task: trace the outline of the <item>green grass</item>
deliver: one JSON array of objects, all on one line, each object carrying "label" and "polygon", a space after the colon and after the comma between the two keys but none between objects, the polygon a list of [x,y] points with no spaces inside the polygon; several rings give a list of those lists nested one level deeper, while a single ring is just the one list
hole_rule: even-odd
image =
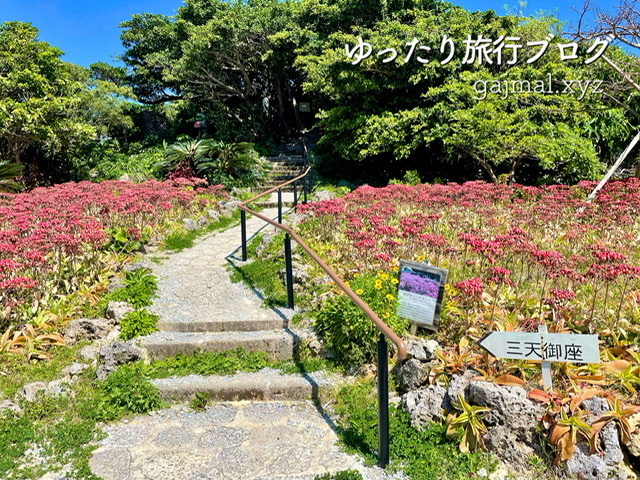
[{"label": "green grass", "polygon": [[328,360],[315,357],[317,358],[306,358],[298,360],[289,360],[275,363],[272,367],[279,369],[284,374],[303,374],[315,372],[323,370],[332,371],[338,371],[336,365],[332,362]]},{"label": "green grass", "polygon": [[194,242],[198,235],[198,231],[191,230],[189,231],[177,231],[173,232],[166,237],[163,243],[164,250],[170,250],[175,252],[179,252],[187,248],[191,248],[193,246]]},{"label": "green grass", "polygon": [[264,297],[263,302],[266,307],[283,307],[287,305],[288,301],[286,288],[278,273],[285,267],[285,259],[279,255],[283,244],[284,234],[277,234],[271,241],[260,257],[256,259],[256,250],[262,241],[262,237],[258,235],[247,246],[249,262],[243,265],[233,267],[231,278],[233,282],[243,282],[252,288],[261,292]]},{"label": "green grass", "polygon": [[[392,469],[400,469],[412,480],[466,480],[483,467],[490,471],[494,469],[495,462],[489,455],[482,453],[463,454],[459,451],[457,443],[446,438],[444,425],[433,424],[420,431],[411,426],[408,413],[392,405],[390,409],[390,457]],[[372,381],[363,381],[356,384],[343,387],[338,393],[335,409],[339,417],[339,436],[349,452],[362,454],[369,463],[378,462],[375,453],[378,449],[377,414],[377,401],[375,389]]]},{"label": "green grass", "polygon": [[87,342],[83,342],[73,346],[65,346],[53,347],[50,351],[53,355],[53,359],[49,361],[29,361],[21,356],[6,354],[0,355],[0,399],[13,397],[26,383],[37,382],[47,382],[60,377],[62,369],[74,363],[76,354]]},{"label": "green grass", "polygon": [[[79,480],[98,480],[90,471],[88,462],[97,440],[103,436],[96,425],[96,421],[87,415],[92,409],[94,391],[88,374],[82,376],[79,382],[74,387],[74,395],[67,395],[56,398],[41,395],[33,402],[22,401],[21,406],[24,410],[24,415],[18,416],[10,412],[0,413],[0,478],[7,480],[37,480],[46,473],[59,471],[66,465],[72,466],[67,478]],[[29,456],[25,456],[26,451],[34,447],[40,448],[39,456],[45,461],[40,464],[29,462]]]},{"label": "green grass", "polygon": [[316,476],[313,480],[363,480],[362,474],[356,470],[346,470],[338,472],[332,474],[325,474],[320,476]]},{"label": "green grass", "polygon": [[232,351],[224,352],[197,352],[192,355],[186,355],[180,354],[174,357],[170,357],[162,361],[157,361],[147,365],[141,362],[137,363],[135,367],[148,378],[164,378],[172,376],[182,376],[191,374],[210,375],[227,375],[242,371],[247,372],[253,372],[272,365],[267,358],[266,353],[260,352],[256,353],[246,352],[240,348]]},{"label": "green grass", "polygon": [[190,248],[194,245],[195,240],[200,236],[206,233],[225,230],[237,224],[240,218],[240,210],[236,208],[231,217],[222,216],[216,221],[200,229],[187,231],[185,230],[177,230],[169,234],[164,240],[162,247],[165,250],[169,250],[175,252],[179,252],[185,249]]},{"label": "green grass", "polygon": [[270,361],[264,352],[246,352],[241,347],[235,350],[223,352],[203,352],[199,351],[191,355],[180,354],[176,356],[146,364],[139,362],[134,365],[135,369],[147,378],[165,378],[173,376],[184,376],[192,374],[207,375],[228,375],[240,372],[255,372],[267,367],[278,369],[284,374],[303,374],[323,370],[335,370],[334,365],[330,361],[318,358],[307,358],[283,361]]}]

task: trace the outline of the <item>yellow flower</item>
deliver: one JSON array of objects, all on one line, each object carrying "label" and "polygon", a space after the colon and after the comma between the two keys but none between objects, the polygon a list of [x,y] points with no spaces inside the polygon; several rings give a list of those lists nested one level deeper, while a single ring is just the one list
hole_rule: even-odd
[{"label": "yellow flower", "polygon": [[376,289],[380,289],[382,288],[382,284],[377,282],[376,281],[375,287]]},{"label": "yellow flower", "polygon": [[358,295],[362,295],[364,292],[364,290],[363,289],[359,289],[354,292]]},{"label": "yellow flower", "polygon": [[390,300],[394,300],[394,296],[390,294],[388,294],[387,293],[386,298]]},{"label": "yellow flower", "polygon": [[397,266],[395,266],[391,269],[395,272],[398,272],[399,271],[399,267]]},{"label": "yellow flower", "polygon": [[394,278],[390,281],[394,284],[398,284],[399,282],[400,281],[396,278]]},{"label": "yellow flower", "polygon": [[382,273],[380,276],[380,277],[382,280],[386,280],[389,279],[389,275],[386,273]]},{"label": "yellow flower", "polygon": [[419,262],[423,262],[424,261],[426,257],[423,255],[421,255],[417,257],[417,261]]},{"label": "yellow flower", "polygon": [[390,316],[389,312],[385,312],[383,315],[383,318],[389,318]]}]

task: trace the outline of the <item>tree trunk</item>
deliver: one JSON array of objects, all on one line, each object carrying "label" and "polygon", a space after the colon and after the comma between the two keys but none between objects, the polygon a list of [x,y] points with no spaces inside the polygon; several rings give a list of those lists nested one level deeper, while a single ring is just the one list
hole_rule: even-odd
[{"label": "tree trunk", "polygon": [[296,126],[296,130],[299,132],[302,127],[301,120],[299,114],[299,105],[296,101],[296,104],[293,103],[295,96],[294,92],[292,90],[289,82],[286,82],[286,86],[288,94],[290,101],[293,106],[293,110],[294,118]]},{"label": "tree trunk", "polygon": [[640,130],[632,140],[622,153],[614,164],[608,171],[601,181],[591,193],[586,200],[586,202],[591,202],[595,198],[598,191],[607,183],[609,179],[618,168],[640,140]]},{"label": "tree trunk", "polygon": [[476,159],[487,173],[488,173],[491,180],[495,185],[498,185],[499,183],[498,179],[492,169],[489,163],[482,159],[478,158]]},{"label": "tree trunk", "polygon": [[275,79],[276,81],[276,86],[278,101],[278,117],[281,128],[286,132],[288,129],[286,120],[285,115],[285,107],[283,95],[282,80],[281,76],[277,75]]},{"label": "tree trunk", "polygon": [[518,167],[522,160],[522,158],[519,158],[515,160],[513,164],[507,180],[507,184],[510,185],[514,182],[514,178],[516,169]]}]

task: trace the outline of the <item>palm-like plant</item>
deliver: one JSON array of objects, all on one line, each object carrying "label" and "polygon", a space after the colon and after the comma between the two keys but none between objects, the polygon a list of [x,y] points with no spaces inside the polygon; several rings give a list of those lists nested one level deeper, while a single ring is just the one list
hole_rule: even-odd
[{"label": "palm-like plant", "polygon": [[212,141],[205,139],[199,140],[187,139],[167,146],[164,152],[164,160],[162,163],[163,168],[172,169],[179,165],[183,164],[195,170],[198,163],[209,156],[212,148]]},{"label": "palm-like plant", "polygon": [[213,182],[243,186],[250,186],[256,184],[264,175],[266,168],[266,163],[254,148],[254,144],[249,142],[228,143],[224,142],[210,142],[209,158],[204,158],[196,164],[197,171]]},{"label": "palm-like plant", "polygon": [[181,167],[185,167],[201,175],[213,183],[222,183],[227,185],[248,186],[256,184],[264,175],[266,168],[266,163],[254,148],[254,144],[247,142],[231,143],[221,142],[209,139],[187,139],[165,147],[164,160],[157,165],[164,170],[171,170]]},{"label": "palm-like plant", "polygon": [[465,453],[484,448],[482,437],[488,430],[482,419],[483,414],[490,411],[490,408],[481,406],[473,406],[466,402],[462,394],[458,394],[458,402],[452,402],[452,405],[461,412],[458,415],[452,412],[447,417],[446,421],[447,425],[446,436],[450,439],[461,429],[463,433],[459,446],[461,452]]},{"label": "palm-like plant", "polygon": [[0,160],[0,192],[15,192],[20,190],[24,187],[19,183],[12,179],[19,176],[21,176],[23,169],[23,165],[2,160]]},{"label": "palm-like plant", "polygon": [[255,149],[253,143],[245,142],[234,143],[218,142],[212,142],[210,149],[210,153],[214,160],[211,162],[202,163],[199,167],[213,167],[231,176],[237,176],[244,170],[248,170],[255,166],[259,159],[259,155]]}]

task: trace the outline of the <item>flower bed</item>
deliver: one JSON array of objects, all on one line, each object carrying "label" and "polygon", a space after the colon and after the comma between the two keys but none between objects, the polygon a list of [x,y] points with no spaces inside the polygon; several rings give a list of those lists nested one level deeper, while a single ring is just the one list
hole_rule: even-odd
[{"label": "flower bed", "polygon": [[442,185],[391,185],[385,188],[361,187],[342,198],[299,206],[297,211],[310,214],[301,226],[301,234],[339,271],[349,279],[355,274],[391,269],[401,259],[417,261],[429,260],[433,265],[450,270],[446,291],[442,327],[447,332],[477,336],[489,330],[519,329],[533,332],[540,323],[549,323],[551,331],[595,332],[629,340],[637,338],[640,313],[640,226],[637,220],[640,209],[640,181],[631,180],[609,183],[592,204],[585,204],[584,199],[594,186],[594,182],[583,182],[575,186],[558,185],[542,187],[496,185],[479,182]]},{"label": "flower bed", "polygon": [[0,311],[0,332],[12,324],[30,322],[48,303],[94,284],[104,272],[107,260],[101,252],[126,252],[137,248],[151,237],[164,235],[176,221],[210,208],[227,195],[220,187],[199,188],[198,182],[179,180],[164,182],[150,181],[137,184],[118,181],[69,183],[45,188],[38,188],[28,193],[0,195],[0,304],[4,306]]}]

